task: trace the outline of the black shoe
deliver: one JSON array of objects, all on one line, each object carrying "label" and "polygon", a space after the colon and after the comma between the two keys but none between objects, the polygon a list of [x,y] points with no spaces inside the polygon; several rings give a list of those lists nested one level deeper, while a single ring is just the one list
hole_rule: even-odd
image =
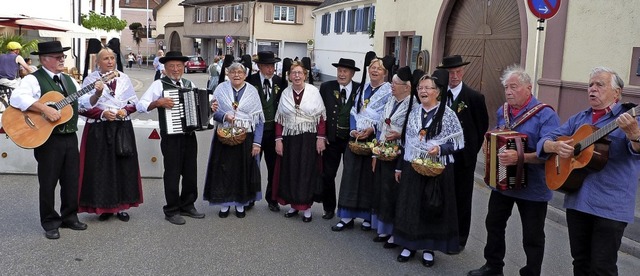
[{"label": "black shoe", "polygon": [[485,264],[481,267],[480,268],[475,270],[469,271],[467,275],[470,276],[502,276],[503,274],[502,270],[501,269],[493,268]]},{"label": "black shoe", "polygon": [[465,248],[465,246],[461,246],[457,249],[459,250],[451,250],[447,252],[446,253],[446,254],[451,255],[456,255],[461,253]]},{"label": "black shoe", "polygon": [[184,218],[181,215],[177,214],[176,215],[170,216],[165,216],[165,219],[171,223],[177,225],[184,225],[186,222]]},{"label": "black shoe", "polygon": [[375,242],[387,242],[390,238],[391,236],[389,235],[387,236],[377,236],[372,240]]},{"label": "black shoe", "polygon": [[332,226],[331,230],[334,231],[338,232],[343,230],[346,228],[353,228],[354,226],[354,221],[352,218],[348,223],[344,223],[342,220],[337,223],[336,225]]},{"label": "black shoe", "polygon": [[255,201],[251,201],[246,207],[245,205],[245,209],[248,210],[252,209],[254,207],[255,203]]},{"label": "black shoe", "polygon": [[312,216],[306,217],[307,216],[303,216],[302,221],[306,223],[311,222],[312,220]]},{"label": "black shoe", "polygon": [[201,219],[205,217],[205,215],[204,213],[200,213],[194,208],[191,209],[186,211],[181,211],[179,215],[191,217],[192,218]]},{"label": "black shoe", "polygon": [[99,222],[100,221],[105,221],[109,219],[109,218],[113,216],[113,213],[104,213],[102,214],[98,217]]},{"label": "black shoe", "polygon": [[273,212],[278,212],[280,211],[280,207],[279,207],[278,203],[269,203],[268,206],[269,210]]},{"label": "black shoe", "polygon": [[59,239],[60,237],[59,231],[56,227],[56,229],[48,230],[45,233],[45,237],[48,239]]},{"label": "black shoe", "polygon": [[118,212],[116,215],[118,219],[124,222],[128,222],[130,220],[130,216],[129,215],[127,212]]},{"label": "black shoe", "polygon": [[410,259],[414,257],[416,251],[414,250],[408,250],[410,251],[410,255],[408,256],[403,256],[400,254],[398,255],[397,260],[399,262],[406,262],[410,260]]},{"label": "black shoe", "polygon": [[398,247],[398,245],[394,243],[391,243],[387,241],[383,246],[383,248],[388,249],[392,249]]},{"label": "black shoe", "polygon": [[[367,220],[366,219],[361,226],[361,230],[364,231],[370,231],[371,229],[371,222]],[[364,223],[368,223],[370,225],[366,226]]]},{"label": "black shoe", "polygon": [[230,209],[226,209],[228,210],[223,212],[221,209],[218,214],[218,215],[220,218],[224,218],[228,217]]},{"label": "black shoe", "polygon": [[[430,267],[434,265],[435,263],[435,255],[433,251],[427,251],[426,249],[423,253],[422,264],[426,267]],[[432,258],[432,260],[426,260],[424,257],[425,254],[431,254]]]},{"label": "black shoe", "polygon": [[325,212],[322,217],[323,219],[327,220],[331,219],[335,216],[335,212],[331,211],[327,212]]},{"label": "black shoe", "polygon": [[63,228],[69,228],[73,230],[79,230],[79,231],[88,229],[87,228],[87,224],[78,221],[74,221],[74,222],[67,223],[63,222],[60,227]]},{"label": "black shoe", "polygon": [[296,210],[292,212],[286,212],[284,215],[285,218],[290,218],[294,216],[297,216],[299,212],[300,211]]},{"label": "black shoe", "polygon": [[244,218],[246,216],[246,212],[244,211],[241,212],[236,209],[235,214],[237,218]]}]

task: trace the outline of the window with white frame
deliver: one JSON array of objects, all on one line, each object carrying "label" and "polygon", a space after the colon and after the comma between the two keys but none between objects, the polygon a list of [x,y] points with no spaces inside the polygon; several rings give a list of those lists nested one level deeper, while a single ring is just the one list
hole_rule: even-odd
[{"label": "window with white frame", "polygon": [[356,18],[357,9],[352,9],[348,11],[347,22],[347,32],[351,33],[355,32],[355,28]]},{"label": "window with white frame", "polygon": [[345,11],[343,10],[341,10],[336,12],[335,19],[334,28],[334,32],[340,34],[338,33],[343,33],[345,28]]},{"label": "window with white frame", "polygon": [[242,21],[243,19],[243,5],[235,5],[233,10],[234,16],[234,21]]},{"label": "window with white frame", "polygon": [[280,22],[295,23],[296,7],[290,6],[282,6],[274,5],[274,22]]},{"label": "window with white frame", "polygon": [[330,33],[330,28],[331,14],[329,13],[325,13],[327,14],[322,15],[321,28],[321,34],[325,35]]},{"label": "window with white frame", "polygon": [[196,23],[200,23],[203,22],[202,13],[202,8],[195,8],[195,21]]},{"label": "window with white frame", "polygon": [[207,22],[213,22],[213,9],[215,8],[211,7],[207,7],[206,9],[207,13]]},{"label": "window with white frame", "polygon": [[219,8],[218,6],[219,22],[224,22],[228,20],[228,19],[225,18],[225,8],[224,6],[220,6]]}]

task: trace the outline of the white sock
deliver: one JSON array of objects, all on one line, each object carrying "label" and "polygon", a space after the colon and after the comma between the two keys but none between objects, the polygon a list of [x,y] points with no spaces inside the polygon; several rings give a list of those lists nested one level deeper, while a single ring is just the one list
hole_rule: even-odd
[{"label": "white sock", "polygon": [[311,209],[308,209],[304,211],[304,217],[308,217],[307,218],[312,216],[311,211]]},{"label": "white sock", "polygon": [[390,243],[394,243],[394,238],[392,235],[388,240],[387,242]]},{"label": "white sock", "polygon": [[362,226],[367,227],[371,227],[371,223],[368,221],[364,221],[362,224]]},{"label": "white sock", "polygon": [[387,237],[389,235],[385,234],[379,234],[378,237],[383,238]]},{"label": "white sock", "polygon": [[293,213],[297,211],[296,209],[292,208],[291,207],[288,211],[288,213]]},{"label": "white sock", "polygon": [[220,211],[223,212],[227,212],[228,211],[230,207],[228,206],[222,206]]},{"label": "white sock", "polygon": [[240,212],[244,212],[244,206],[236,206],[236,211]]},{"label": "white sock", "polygon": [[341,221],[343,224],[346,224],[352,221],[352,218],[342,218]]},{"label": "white sock", "polygon": [[405,248],[401,253],[401,256],[408,257],[412,254],[411,253],[408,249]]},{"label": "white sock", "polygon": [[429,261],[435,260],[434,259],[434,255],[431,253],[427,251],[424,251],[423,254],[423,259]]}]

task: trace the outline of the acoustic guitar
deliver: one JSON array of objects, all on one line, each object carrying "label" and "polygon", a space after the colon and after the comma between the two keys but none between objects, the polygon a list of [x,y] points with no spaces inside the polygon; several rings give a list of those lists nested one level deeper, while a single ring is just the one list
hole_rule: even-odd
[{"label": "acoustic guitar", "polygon": [[[601,128],[586,124],[579,127],[577,131],[570,137],[566,136],[558,137],[558,141],[574,140],[571,144],[574,148],[574,157],[563,158],[554,153],[550,157],[545,163],[545,173],[547,185],[549,189],[569,193],[577,191],[581,187],[584,180],[590,172],[602,170],[608,160],[608,153],[610,141],[604,137],[618,128],[617,123],[613,121]],[[635,117],[638,111],[634,104],[623,104],[631,108],[626,112]]]},{"label": "acoustic guitar", "polygon": [[38,101],[59,111],[61,118],[56,121],[49,121],[42,113],[29,110],[25,111],[9,106],[2,115],[2,125],[6,133],[16,145],[26,149],[30,149],[35,148],[43,144],[50,136],[54,128],[69,121],[73,116],[73,110],[70,104],[81,96],[94,89],[96,82],[101,80],[104,84],[118,76],[117,70],[103,75],[100,80],[94,82],[77,92],[65,97],[60,93],[56,91],[51,91],[44,93]]}]

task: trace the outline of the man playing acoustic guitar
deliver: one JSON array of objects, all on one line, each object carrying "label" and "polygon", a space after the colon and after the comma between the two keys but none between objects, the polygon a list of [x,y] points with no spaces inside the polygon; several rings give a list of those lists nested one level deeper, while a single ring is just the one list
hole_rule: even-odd
[{"label": "man playing acoustic guitar", "polygon": [[[577,167],[582,156],[594,150],[581,135],[583,128],[589,128],[593,125],[602,130],[612,130],[606,139],[610,142],[608,150],[600,153],[606,158],[604,166],[599,170],[587,167],[579,170],[586,175],[574,191],[566,194],[564,204],[566,215],[571,253],[573,260],[574,275],[617,275],[617,254],[626,225],[634,220],[635,199],[640,165],[640,130],[637,118],[633,118],[639,109],[619,103],[624,83],[615,71],[604,67],[597,67],[592,70],[587,92],[590,108],[573,115],[562,126],[543,137],[537,145],[538,155],[559,164],[561,159],[575,160],[567,163]],[[565,168],[546,166],[547,185],[554,176]],[[596,136],[594,144],[602,144],[603,140]],[[594,152],[593,159],[599,155]],[[560,137],[573,135],[572,137]]]},{"label": "man playing acoustic guitar", "polygon": [[[73,115],[70,120],[54,128],[52,134],[44,143],[34,149],[34,155],[38,163],[37,170],[39,185],[39,201],[41,225],[46,232],[45,237],[49,239],[58,239],[60,236],[58,228],[70,228],[74,230],[87,230],[87,225],[79,221],[77,216],[78,202],[79,161],[78,140],[76,135],[78,114],[77,109],[77,101],[72,102]],[[24,111],[28,110],[40,113],[50,122],[55,122],[61,119],[60,111],[37,100],[49,92],[59,92],[65,96],[75,94],[80,88],[79,84],[72,78],[63,72],[66,55],[63,53],[71,47],[62,47],[59,41],[38,42],[38,51],[30,54],[38,55],[42,68],[24,78],[19,87],[13,91],[10,101],[11,106]],[[55,209],[55,190],[58,180],[60,184],[61,209],[59,215]],[[102,82],[96,82],[95,89],[102,92],[103,86]]]}]

